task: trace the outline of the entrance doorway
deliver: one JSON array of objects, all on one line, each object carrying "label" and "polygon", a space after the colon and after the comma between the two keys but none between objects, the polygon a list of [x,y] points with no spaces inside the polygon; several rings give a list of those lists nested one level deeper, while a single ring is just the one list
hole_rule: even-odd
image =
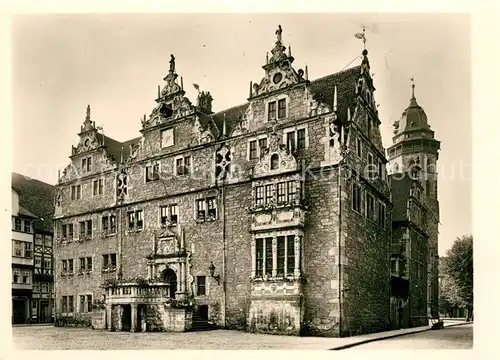
[{"label": "entrance doorway", "polygon": [[163,282],[168,284],[169,288],[169,294],[170,298],[175,298],[175,293],[177,290],[177,278],[176,274],[174,270],[170,268],[163,270],[161,274],[161,278]]},{"label": "entrance doorway", "polygon": [[199,306],[198,307],[198,312],[201,318],[204,320],[208,321],[208,305],[201,305]]},{"label": "entrance doorway", "polygon": [[14,324],[22,324],[26,323],[26,316],[27,318],[26,309],[26,300],[13,299],[12,303],[13,309],[13,319],[12,319]]},{"label": "entrance doorway", "polygon": [[131,329],[131,305],[122,305],[122,331],[130,331]]},{"label": "entrance doorway", "polygon": [[50,322],[51,318],[50,314],[49,303],[45,301],[41,301],[43,302],[40,302],[40,308],[39,312],[40,320],[41,323],[45,323]]}]

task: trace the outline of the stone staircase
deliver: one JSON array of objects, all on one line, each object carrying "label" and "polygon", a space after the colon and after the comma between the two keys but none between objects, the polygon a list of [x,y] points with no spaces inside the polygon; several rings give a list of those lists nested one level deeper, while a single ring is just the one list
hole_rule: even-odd
[{"label": "stone staircase", "polygon": [[192,319],[192,331],[204,331],[213,330],[217,328],[217,326],[206,319],[198,312],[193,312]]}]

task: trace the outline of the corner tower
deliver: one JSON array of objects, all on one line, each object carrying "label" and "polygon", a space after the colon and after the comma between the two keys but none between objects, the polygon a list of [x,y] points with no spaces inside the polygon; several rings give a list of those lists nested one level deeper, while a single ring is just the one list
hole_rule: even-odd
[{"label": "corner tower", "polygon": [[428,123],[425,111],[417,102],[415,95],[415,85],[412,83],[412,94],[409,105],[402,114],[401,119],[393,124],[394,128],[393,144],[388,150],[389,165],[388,170],[389,174],[410,172],[413,167],[419,166],[423,171],[418,172],[421,183],[424,189],[426,203],[429,209],[429,213],[427,221],[427,231],[429,236],[428,301],[428,311],[434,318],[438,313],[438,241],[439,209],[437,180],[438,175],[436,167],[440,148],[440,143],[436,138]]}]

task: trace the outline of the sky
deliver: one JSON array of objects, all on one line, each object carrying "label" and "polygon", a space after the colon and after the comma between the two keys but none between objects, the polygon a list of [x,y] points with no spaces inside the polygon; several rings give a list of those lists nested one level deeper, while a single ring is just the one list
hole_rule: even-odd
[{"label": "sky", "polygon": [[85,118],[86,106],[90,104],[92,120],[104,127],[105,134],[121,141],[139,136],[140,118],[154,109],[158,85],[164,85],[163,77],[168,73],[170,54],[175,54],[177,73],[182,77],[187,95],[194,103],[196,95],[193,83],[212,93],[214,110],[218,111],[247,102],[250,81],[259,82],[263,76],[266,53],[273,49],[278,23],[283,27],[283,43],[290,45],[296,69],[303,69],[307,63],[310,81],[357,64],[364,44],[353,36],[365,25],[371,70],[374,75],[375,99],[378,104],[382,136],[386,148],[392,144],[392,124],[408,106],[411,93],[411,76],[415,79],[415,94],[418,102],[426,111],[429,123],[441,145],[438,164],[439,176],[438,182],[441,217],[439,254],[443,256],[458,236],[472,233],[472,186],[471,65],[470,24],[467,14],[232,14],[82,15],[21,15],[12,19],[12,132],[12,170],[52,184],[57,183],[57,172],[68,164],[72,145],[77,145],[79,129]]}]

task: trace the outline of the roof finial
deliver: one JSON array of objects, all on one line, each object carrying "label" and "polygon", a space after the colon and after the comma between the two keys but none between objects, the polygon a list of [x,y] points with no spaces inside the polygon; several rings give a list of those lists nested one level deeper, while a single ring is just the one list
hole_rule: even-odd
[{"label": "roof finial", "polygon": [[288,52],[288,56],[291,57],[292,56],[291,51],[291,46],[289,43]]},{"label": "roof finial", "polygon": [[305,79],[307,82],[308,78],[308,67],[306,63],[305,68]]},{"label": "roof finial", "polygon": [[415,89],[414,77],[412,77],[410,78],[412,85],[412,95],[411,99],[415,99],[414,89]]},{"label": "roof finial", "polygon": [[365,27],[363,24],[363,28],[362,32],[358,33],[354,33],[356,34],[354,36],[358,39],[362,39],[363,41],[364,46],[364,50],[366,50],[366,36]]},{"label": "roof finial", "polygon": [[90,120],[90,114],[91,110],[90,105],[87,106],[86,115],[86,119]]}]

